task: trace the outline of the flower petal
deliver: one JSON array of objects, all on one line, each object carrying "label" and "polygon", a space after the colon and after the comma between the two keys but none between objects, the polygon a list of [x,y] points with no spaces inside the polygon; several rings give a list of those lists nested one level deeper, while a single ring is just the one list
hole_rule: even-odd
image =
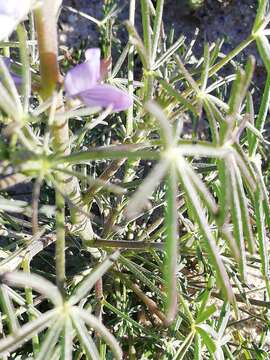
[{"label": "flower petal", "polygon": [[0,40],[3,40],[8,37],[17,26],[19,22],[25,18],[31,7],[31,0],[5,0],[1,0],[0,3]]},{"label": "flower petal", "polygon": [[0,41],[5,40],[12,32],[16,27],[17,26],[17,22],[11,17],[0,13]]},{"label": "flower petal", "polygon": [[86,61],[97,61],[99,64],[100,60],[101,52],[99,48],[90,48],[85,51],[85,55]]},{"label": "flower petal", "polygon": [[93,48],[95,49],[88,49],[86,52],[86,61],[83,63],[76,66],[67,73],[65,79],[64,83],[65,89],[68,95],[72,97],[72,96],[76,96],[82,92],[92,88],[96,85],[100,77],[100,49]]},{"label": "flower petal", "polygon": [[84,103],[89,106],[96,106],[107,107],[111,104],[113,107],[113,111],[120,111],[128,109],[132,104],[132,99],[128,93],[121,90],[113,86],[105,84],[97,85],[91,89],[85,91],[79,94],[79,96]]}]

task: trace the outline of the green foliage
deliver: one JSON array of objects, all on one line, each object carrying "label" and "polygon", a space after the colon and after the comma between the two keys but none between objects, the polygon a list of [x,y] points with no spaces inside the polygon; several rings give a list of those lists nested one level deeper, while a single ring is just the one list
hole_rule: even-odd
[{"label": "green foliage", "polygon": [[[21,66],[12,63],[11,70],[22,75],[22,86],[17,88],[4,61],[0,58],[0,106],[1,110],[0,177],[0,263],[1,285],[0,353],[2,358],[57,359],[238,359],[267,359],[270,350],[269,333],[270,286],[269,281],[269,236],[270,224],[268,142],[264,131],[270,103],[270,60],[268,0],[259,0],[255,21],[250,36],[228,55],[222,54],[222,43],[206,44],[200,59],[196,59],[188,40],[183,37],[177,39],[163,32],[163,0],[151,1],[141,0],[142,38],[135,27],[136,1],[130,1],[129,20],[125,23],[129,37],[127,45],[116,42],[114,37],[119,11],[116,1],[104,1],[104,20],[98,20],[79,12],[98,26],[104,56],[110,58],[114,45],[121,51],[109,70],[106,81],[128,91],[135,101],[127,113],[112,113],[111,108],[85,107],[73,100],[64,98],[61,84],[54,84],[55,90],[46,89],[47,99],[40,99],[40,89],[45,83],[36,56],[35,32],[31,26],[27,32],[21,23],[17,30],[18,42],[1,42],[3,53],[18,47]],[[252,55],[244,64],[238,62],[238,55],[254,41],[267,72],[264,91],[257,91],[253,79],[256,62]],[[64,73],[69,65],[80,58],[78,49],[73,49],[60,64]],[[22,201],[14,191],[14,186],[21,188],[27,181],[30,185],[30,193]],[[250,319],[259,336],[248,336],[249,330],[246,324]],[[250,287],[257,276],[260,282]],[[202,1],[193,2],[193,6],[200,6]]]}]

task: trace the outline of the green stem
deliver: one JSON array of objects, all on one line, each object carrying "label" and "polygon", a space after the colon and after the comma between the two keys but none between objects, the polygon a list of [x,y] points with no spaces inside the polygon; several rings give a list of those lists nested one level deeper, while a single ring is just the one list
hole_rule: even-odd
[{"label": "green stem", "polygon": [[133,241],[128,241],[118,240],[120,241],[114,240],[96,240],[95,245],[102,248],[120,248],[136,250],[145,251],[149,251],[153,249],[160,250],[164,250],[164,243],[153,242]]},{"label": "green stem", "polygon": [[143,70],[145,70],[144,79],[144,90],[145,88],[144,95],[144,101],[146,101],[150,99],[152,95],[153,80],[153,76],[151,74],[151,69],[152,47],[152,41],[151,36],[152,32],[150,18],[150,13],[149,4],[147,0],[141,0],[141,8],[142,18],[143,32],[144,46],[146,50],[146,55],[148,59],[147,64],[148,62],[148,68]]},{"label": "green stem", "polygon": [[161,31],[162,18],[163,14],[164,0],[157,0],[156,13],[154,26],[153,33],[153,47],[152,52],[151,65],[153,65],[155,63],[158,46],[158,43]]},{"label": "green stem", "polygon": [[35,13],[35,21],[37,33],[38,45],[39,52],[40,58],[40,70],[42,82],[41,96],[45,99],[49,98],[53,93],[56,88],[56,86],[60,81],[61,76],[59,71],[59,67],[57,59],[58,55],[57,26],[57,19],[55,11],[55,0],[44,0],[42,4],[36,8]]},{"label": "green stem", "polygon": [[31,75],[30,71],[29,52],[27,41],[27,32],[23,24],[19,24],[17,28],[17,33],[19,41],[20,47],[20,58],[23,66],[22,67],[23,90],[23,108],[25,113],[27,113],[29,108],[29,100],[31,93]]},{"label": "green stem", "polygon": [[[32,289],[28,287],[26,287],[25,290],[25,295],[27,307],[33,307],[33,296]],[[34,335],[36,336],[33,336],[32,341],[33,351],[36,356],[39,352],[39,348],[40,348],[39,344],[39,340],[38,335]],[[31,259],[27,254],[26,256],[22,263],[23,271],[27,273],[30,273],[30,263]],[[35,317],[32,312],[30,312],[28,313],[29,321],[32,321],[36,319],[36,315]]]},{"label": "green stem", "polygon": [[243,51],[246,47],[250,45],[254,39],[253,35],[250,35],[249,37],[242,42],[232,51],[219,62],[210,69],[209,73],[209,77],[213,76],[215,74],[224,66],[228,63],[236,56]]},{"label": "green stem", "polygon": [[[134,88],[133,84],[134,78],[134,45],[131,44],[131,39],[130,42],[128,56],[128,91],[131,97],[132,95],[133,97]],[[128,137],[132,135],[133,129],[133,120],[134,122],[133,113],[133,105],[128,109],[127,113],[127,117],[126,132]],[[130,2],[129,15],[129,19],[130,23],[134,26],[135,20],[135,18],[136,0],[131,0]],[[128,37],[131,38],[131,35]]]},{"label": "green stem", "polygon": [[261,24],[264,18],[268,2],[267,0],[259,0],[259,8],[258,8],[255,20],[252,31],[255,32],[257,31]]},{"label": "green stem", "polygon": [[150,20],[150,12],[149,5],[147,0],[141,0],[141,9],[142,17],[143,33],[144,45],[147,53],[148,59],[151,59],[152,48],[151,39],[151,34],[152,32]]},{"label": "green stem", "polygon": [[65,202],[63,196],[56,190],[56,234],[57,238],[56,245],[56,273],[57,285],[60,291],[64,296],[65,290],[65,281],[66,277],[65,272]]},{"label": "green stem", "polygon": [[[261,132],[263,130],[268,112],[269,105],[270,101],[270,74],[268,74],[262,99],[260,106],[259,112],[258,116],[256,120],[256,128]],[[253,157],[255,156],[258,144],[258,138],[253,135],[251,145],[249,149],[250,156]]]}]

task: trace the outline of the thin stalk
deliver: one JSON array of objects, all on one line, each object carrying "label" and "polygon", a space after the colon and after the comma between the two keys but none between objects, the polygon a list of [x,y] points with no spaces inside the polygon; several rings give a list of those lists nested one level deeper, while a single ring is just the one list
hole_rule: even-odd
[{"label": "thin stalk", "polygon": [[[131,42],[131,35],[129,35],[129,40],[130,42],[128,54],[128,91],[131,97],[132,95],[133,97],[134,88],[133,84],[134,78],[134,46]],[[128,137],[132,135],[133,129],[133,105],[128,109],[127,113],[127,117],[126,132]],[[136,0],[131,0],[130,2],[129,15],[129,20],[131,25],[134,26],[135,20],[135,18]]]},{"label": "thin stalk", "polygon": [[141,10],[142,16],[143,34],[144,44],[148,57],[148,59],[151,59],[152,47],[151,37],[152,33],[151,25],[150,20],[150,13],[149,4],[147,0],[141,0]]},{"label": "thin stalk", "polygon": [[167,298],[166,301],[166,319],[163,324],[168,325],[172,323],[176,316],[177,312],[177,267],[178,245],[178,228],[177,197],[177,178],[176,169],[173,163],[167,178],[167,188],[166,192],[167,204],[167,209],[165,218],[166,224],[166,253],[164,269],[165,286]]},{"label": "thin stalk", "polygon": [[[263,95],[261,102],[261,103],[258,116],[255,123],[256,129],[257,129],[261,132],[263,130],[268,112],[268,110],[270,102],[270,74],[268,74]],[[251,157],[255,156],[258,144],[258,139],[253,134],[252,142],[249,150],[251,155]]]},{"label": "thin stalk", "polygon": [[158,43],[160,35],[162,22],[163,10],[164,4],[164,0],[157,0],[156,13],[154,26],[153,33],[153,47],[152,51],[151,64],[154,64],[156,59],[157,51],[158,47]]},{"label": "thin stalk", "polygon": [[[25,290],[25,292],[26,304],[28,308],[31,307],[31,309],[34,305],[33,300],[33,295],[32,290],[30,287],[26,287]],[[32,338],[32,340],[33,352],[35,356],[39,353],[39,339],[38,335],[34,335]],[[30,273],[30,266],[31,258],[28,257],[30,256],[26,256],[22,263],[23,271],[27,273]],[[29,321],[32,321],[36,319],[36,315],[35,317],[32,312],[28,312],[28,315]]]},{"label": "thin stalk", "polygon": [[56,235],[57,239],[56,244],[56,273],[57,285],[60,291],[64,296],[65,290],[65,282],[66,278],[65,271],[65,202],[63,196],[56,190]]},{"label": "thin stalk", "polygon": [[248,37],[242,42],[232,51],[219,62],[210,69],[209,73],[209,77],[213,76],[215,74],[224,66],[228,63],[236,56],[240,53],[248,46],[252,43],[254,39],[253,35],[251,35]]},{"label": "thin stalk", "polygon": [[3,48],[3,55],[8,58],[10,57],[10,41],[9,43],[7,38],[7,41],[1,42],[0,43],[0,48]]},{"label": "thin stalk", "polygon": [[152,95],[153,77],[151,74],[151,68],[152,46],[152,31],[150,19],[150,13],[149,4],[147,0],[141,0],[141,8],[142,18],[143,32],[144,46],[146,51],[146,55],[148,60],[147,62],[148,68],[144,68],[144,85],[145,83],[144,89],[145,87],[144,96],[144,101],[146,101],[150,99]]},{"label": "thin stalk", "polygon": [[95,245],[102,248],[117,248],[128,249],[144,251],[150,251],[153,249],[160,250],[164,251],[164,243],[162,242],[149,242],[139,241],[111,240],[96,240]]},{"label": "thin stalk", "polygon": [[34,235],[39,232],[38,213],[38,209],[40,192],[42,181],[42,176],[41,176],[37,178],[34,184],[32,196],[32,231],[33,235]]},{"label": "thin stalk", "polygon": [[41,94],[44,99],[46,99],[50,97],[55,89],[61,78],[57,59],[58,55],[57,26],[57,18],[55,12],[55,0],[44,0],[42,4],[37,7],[34,14],[37,33],[38,45],[39,52],[40,58],[40,70],[41,74],[42,86]]},{"label": "thin stalk", "polygon": [[30,41],[28,41],[28,43],[31,48],[30,54],[31,56],[31,64],[35,64],[36,60],[36,50],[35,29],[34,16],[32,12],[31,12],[29,16],[29,25]]},{"label": "thin stalk", "polygon": [[27,32],[23,24],[19,24],[17,28],[17,33],[19,41],[20,47],[20,58],[23,66],[22,67],[23,90],[23,109],[25,113],[27,113],[29,109],[29,100],[31,93],[31,71],[30,73],[29,49],[27,43]]}]

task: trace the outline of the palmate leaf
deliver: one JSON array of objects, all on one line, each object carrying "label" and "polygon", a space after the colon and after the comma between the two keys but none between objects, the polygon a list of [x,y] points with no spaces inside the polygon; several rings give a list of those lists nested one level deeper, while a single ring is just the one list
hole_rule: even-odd
[{"label": "palmate leaf", "polygon": [[[176,244],[174,238],[176,238],[175,219],[176,210],[172,206],[172,197],[170,193],[175,186],[171,182],[174,177],[173,172],[174,166],[177,166],[178,175],[185,190],[187,197],[192,208],[204,239],[208,251],[217,275],[219,287],[221,288],[227,300],[231,302],[235,301],[229,278],[223,263],[215,240],[210,229],[205,213],[204,207],[206,205],[213,213],[217,213],[218,209],[213,197],[205,185],[183,158],[183,155],[204,156],[214,157],[219,156],[223,157],[228,150],[219,148],[215,146],[203,145],[193,145],[183,144],[177,148],[168,120],[160,107],[152,103],[147,103],[147,108],[150,112],[159,122],[161,129],[161,135],[165,148],[165,152],[162,160],[154,169],[135,194],[128,207],[133,207],[134,199],[136,199],[134,209],[141,208],[145,199],[154,189],[157,182],[161,180],[167,170],[169,175],[168,198],[168,210],[170,213],[170,219],[167,223],[167,238],[171,240],[166,243],[169,254],[172,254],[172,249],[176,250]],[[170,295],[170,308],[172,312],[174,297],[173,293],[175,288],[173,278],[175,271],[175,257],[172,257],[166,265],[170,268],[170,272],[166,273],[167,277],[166,281],[167,289]],[[200,197],[202,198],[204,205],[201,204]]]},{"label": "palmate leaf", "polygon": [[40,332],[49,327],[45,337],[41,343],[37,359],[42,360],[51,359],[53,355],[59,352],[59,344],[61,344],[61,351],[65,355],[64,359],[72,359],[73,339],[76,332],[89,359],[99,359],[99,354],[92,338],[88,330],[88,327],[95,330],[105,341],[111,348],[116,359],[122,359],[122,352],[117,342],[113,336],[98,319],[85,310],[75,306],[91,289],[95,283],[112,265],[119,258],[119,250],[112,254],[83,280],[75,290],[69,299],[63,300],[62,296],[56,286],[40,276],[34,274],[19,272],[9,273],[2,275],[2,281],[10,285],[17,287],[27,287],[41,293],[46,298],[50,299],[55,307],[43,314],[37,313],[38,318],[27,323],[20,328],[9,295],[10,291],[5,291],[8,287],[4,283],[3,287],[5,292],[3,297],[6,308],[6,312],[11,314],[10,320],[12,324],[11,329],[12,333],[0,341],[0,354],[4,354],[15,350],[25,342],[34,337]]},{"label": "palmate leaf", "polygon": [[185,163],[182,159],[178,159],[178,171],[181,182],[185,190],[187,198],[189,199],[191,205],[202,234],[203,235],[203,239],[210,257],[213,266],[216,272],[219,286],[225,297],[231,302],[235,301],[233,292],[228,275],[219,253],[219,250],[216,244],[216,241],[213,236],[209,226],[205,215],[205,211],[202,206],[199,198],[190,179],[185,171]]}]

